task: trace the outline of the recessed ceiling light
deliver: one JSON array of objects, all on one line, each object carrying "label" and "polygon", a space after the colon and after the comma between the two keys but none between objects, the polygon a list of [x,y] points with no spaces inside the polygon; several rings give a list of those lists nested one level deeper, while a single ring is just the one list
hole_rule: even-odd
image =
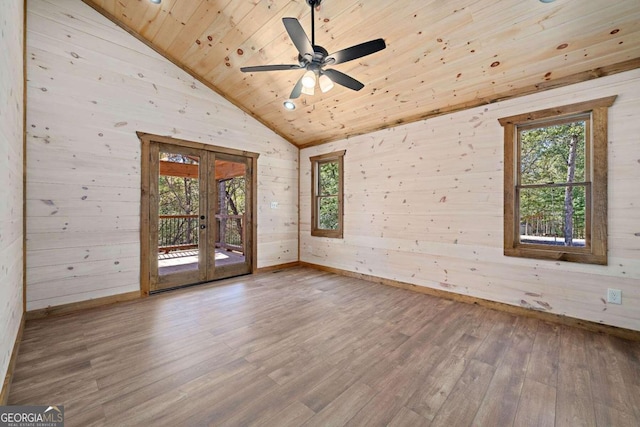
[{"label": "recessed ceiling light", "polygon": [[160,4],[161,2],[161,0],[150,0],[150,2],[156,4]]},{"label": "recessed ceiling light", "polygon": [[556,0],[539,0],[540,2],[545,3],[551,3],[555,1]]},{"label": "recessed ceiling light", "polygon": [[296,108],[295,103],[290,100],[288,100],[283,103],[284,107],[288,110],[293,110]]}]

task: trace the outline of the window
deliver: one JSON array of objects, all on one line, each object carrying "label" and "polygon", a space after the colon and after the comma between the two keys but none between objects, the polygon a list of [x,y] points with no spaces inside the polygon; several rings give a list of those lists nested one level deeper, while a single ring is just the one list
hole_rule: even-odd
[{"label": "window", "polygon": [[607,112],[617,96],[498,119],[504,130],[504,254],[508,256],[526,257],[598,264],[607,264]]},{"label": "window", "polygon": [[310,157],[312,165],[312,220],[311,236],[343,238],[343,160],[346,150]]}]

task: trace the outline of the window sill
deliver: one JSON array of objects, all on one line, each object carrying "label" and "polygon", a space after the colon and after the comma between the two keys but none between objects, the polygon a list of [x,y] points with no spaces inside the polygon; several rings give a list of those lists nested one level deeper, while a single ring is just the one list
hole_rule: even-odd
[{"label": "window sill", "polygon": [[517,247],[504,249],[504,256],[528,258],[556,261],[563,261],[602,265],[607,265],[607,258],[606,254],[602,255],[592,253],[590,249],[580,248],[572,248],[562,247],[562,250],[557,250],[539,245],[518,245]]}]

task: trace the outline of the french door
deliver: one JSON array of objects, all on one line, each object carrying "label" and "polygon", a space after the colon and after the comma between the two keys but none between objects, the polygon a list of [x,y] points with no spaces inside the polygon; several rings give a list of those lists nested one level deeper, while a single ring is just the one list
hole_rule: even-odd
[{"label": "french door", "polygon": [[255,209],[254,172],[257,155],[202,144],[146,134],[139,134],[143,146],[142,155],[143,159],[141,227],[141,285],[143,293],[158,291],[250,273],[253,271],[255,255],[255,223],[253,214]]}]

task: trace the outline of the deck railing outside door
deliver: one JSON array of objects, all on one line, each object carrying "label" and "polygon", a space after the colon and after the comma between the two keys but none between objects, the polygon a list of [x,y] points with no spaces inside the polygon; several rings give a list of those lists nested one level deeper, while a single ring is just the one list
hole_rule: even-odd
[{"label": "deck railing outside door", "polygon": [[235,250],[244,253],[243,236],[243,227],[244,215],[216,215],[216,219],[218,230],[216,245],[218,247],[230,250]]},{"label": "deck railing outside door", "polygon": [[[199,227],[198,215],[159,215],[159,252],[167,253],[173,251],[191,249],[198,247],[198,225]],[[244,215],[216,215],[217,231],[216,247],[231,250],[235,250],[244,253],[243,225]]]},{"label": "deck railing outside door", "polygon": [[158,234],[159,240],[159,252],[166,252],[177,250],[193,249],[198,247],[198,215],[159,215],[159,230]]}]

